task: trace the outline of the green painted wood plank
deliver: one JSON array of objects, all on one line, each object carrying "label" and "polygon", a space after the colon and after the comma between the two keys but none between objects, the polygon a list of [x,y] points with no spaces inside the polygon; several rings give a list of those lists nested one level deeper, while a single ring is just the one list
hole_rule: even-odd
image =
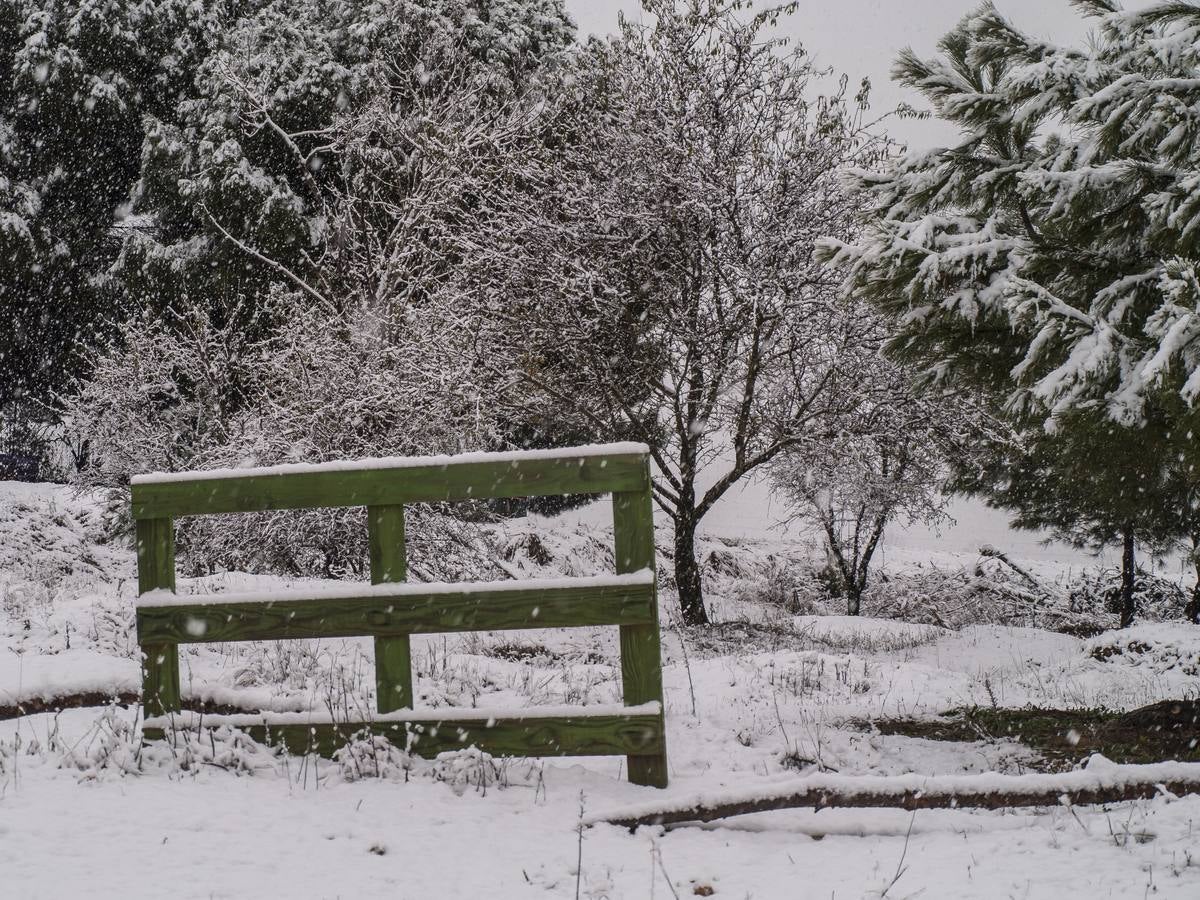
[{"label": "green painted wood plank", "polygon": [[138,592],[144,594],[156,590],[175,591],[175,555],[173,521],[169,518],[137,521],[136,526],[136,548],[138,568]]},{"label": "green painted wood plank", "polygon": [[[407,575],[404,506],[369,506],[367,511],[372,584],[403,582]],[[405,634],[400,636],[376,637],[374,643],[374,660],[376,673],[377,709],[382,713],[413,707],[414,703],[410,638]]]},{"label": "green painted wood plank", "polygon": [[405,582],[407,573],[407,561],[404,510],[403,506],[374,506],[368,508],[367,513],[371,583],[376,584]]},{"label": "green painted wood plank", "polygon": [[[143,707],[145,716],[153,716],[180,709],[180,685],[177,644],[172,641],[148,637],[139,630],[138,637],[142,661]],[[136,521],[136,544],[139,594],[161,589],[175,590],[174,538],[173,523],[170,517]]]},{"label": "green painted wood plank", "polygon": [[[395,637],[409,634],[628,624],[657,627],[653,584],[624,585],[543,588],[529,587],[513,590],[414,593],[397,596],[314,598],[273,602],[222,603],[216,594],[212,603],[140,607],[137,612],[139,635],[148,641],[188,643],[363,636]],[[651,681],[642,692],[653,692]],[[660,700],[658,695],[643,699]]]},{"label": "green painted wood plank", "polygon": [[637,490],[648,487],[646,458],[642,453],[491,462],[469,462],[457,464],[261,475],[132,484],[132,514],[136,519],[205,514],[304,508],[401,505],[406,503],[498,498],[517,498],[575,493],[602,493]]},{"label": "green painted wood plank", "polygon": [[[652,601],[653,622],[622,625],[620,629],[623,699],[627,706],[653,701],[662,702],[661,650],[656,601]],[[648,487],[639,491],[614,493],[612,501],[614,526],[614,549],[617,573],[624,573],[655,567],[653,504],[650,491]],[[630,782],[666,788],[668,780],[665,739],[663,745],[653,753],[630,754],[627,759]]]},{"label": "green painted wood plank", "polygon": [[552,718],[496,718],[487,725],[457,721],[441,722],[434,717],[413,719],[402,723],[350,722],[334,724],[250,725],[241,728],[259,742],[285,746],[293,754],[314,752],[329,757],[357,734],[367,732],[388,737],[393,744],[426,758],[431,758],[442,752],[464,749],[472,746],[496,756],[591,756],[637,754],[655,756],[663,751],[662,719],[659,715],[593,716],[582,715]]}]

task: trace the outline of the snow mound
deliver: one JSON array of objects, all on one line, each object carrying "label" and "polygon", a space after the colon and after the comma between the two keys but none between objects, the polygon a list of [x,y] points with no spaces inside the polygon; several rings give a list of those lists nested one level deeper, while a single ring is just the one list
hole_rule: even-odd
[{"label": "snow mound", "polygon": [[1187,676],[1200,677],[1200,626],[1182,623],[1172,622],[1139,625],[1117,632],[1109,632],[1092,639],[1086,646],[1087,652],[1096,660],[1130,666],[1145,667],[1157,673],[1176,672]]}]

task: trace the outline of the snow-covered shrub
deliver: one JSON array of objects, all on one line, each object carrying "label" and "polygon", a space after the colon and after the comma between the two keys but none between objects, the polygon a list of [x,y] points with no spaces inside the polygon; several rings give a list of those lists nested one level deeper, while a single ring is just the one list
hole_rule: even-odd
[{"label": "snow-covered shrub", "polygon": [[522,526],[514,521],[511,526],[502,529],[495,536],[499,556],[506,564],[512,574],[558,577],[589,576],[613,571],[614,562],[611,529],[582,525],[568,526],[552,529],[538,529],[530,525]]},{"label": "snow-covered shrub", "polygon": [[376,778],[407,782],[416,777],[446,783],[455,794],[461,795],[469,788],[485,794],[490,787],[507,787],[507,763],[473,747],[441,753],[432,761],[423,760],[396,746],[385,736],[363,732],[334,753],[338,776],[344,781],[351,782]]},{"label": "snow-covered shrub", "polygon": [[[172,326],[154,322],[126,328],[123,341],[96,360],[96,375],[70,402],[72,424],[91,451],[78,479],[86,486],[111,488],[116,509],[127,511],[126,480],[138,472],[232,467],[447,452],[478,446],[487,439],[479,401],[454,378],[454,366],[434,359],[433,341],[415,324],[401,335],[382,340],[379,320],[367,314],[347,320],[313,308],[301,295],[276,292],[270,317],[287,324],[261,340],[249,340],[245,324],[217,327],[199,305],[178,316]],[[365,576],[367,561],[367,529],[361,508],[283,511],[236,516],[191,517],[178,522],[180,568],[193,575],[221,569],[266,570],[294,575]],[[414,573],[451,577],[469,565],[463,558],[484,548],[458,506],[454,518],[427,506],[410,506],[409,546]]]},{"label": "snow-covered shrub", "polygon": [[194,773],[205,766],[211,766],[237,774],[275,774],[278,770],[278,762],[283,752],[281,748],[260,743],[240,729],[225,724],[214,728],[201,725],[199,728],[168,731],[163,741],[154,743],[144,749],[143,753],[147,760],[146,766],[163,770],[170,774]]},{"label": "snow-covered shrub", "polygon": [[68,740],[61,736],[56,719],[43,740],[0,742],[0,777],[17,752],[77,773],[82,781],[156,772],[169,777],[194,773],[207,765],[240,774],[274,772],[281,751],[257,742],[243,731],[227,726],[169,731],[163,740],[145,744],[136,714],[114,705],[104,709],[82,735]]},{"label": "snow-covered shrub", "polygon": [[[375,687],[370,657],[356,640],[297,640],[230,643],[219,648],[225,665],[231,673],[232,685],[240,692],[253,691],[256,696],[266,695],[275,709],[307,709],[316,706],[340,720],[359,719],[374,710],[373,692]],[[221,703],[220,696],[213,696],[214,702]]]},{"label": "snow-covered shrub", "polygon": [[1094,638],[1087,645],[1087,652],[1097,660],[1120,665],[1144,667],[1158,674],[1174,671],[1186,676],[1200,678],[1200,626],[1173,623],[1169,624],[1143,624]]},{"label": "snow-covered shrub", "polygon": [[[1138,619],[1145,622],[1155,622],[1184,619],[1189,595],[1178,582],[1139,570],[1134,579],[1133,597]],[[1070,585],[1070,607],[1083,611],[1120,614],[1122,583],[1120,571],[1107,568],[1085,570]]]},{"label": "snow-covered shrub", "polygon": [[368,732],[357,736],[335,752],[333,758],[338,768],[338,773],[343,780],[349,782],[375,778],[408,781],[414,768],[414,757],[391,743],[385,736],[372,734]]},{"label": "snow-covered shrub", "polygon": [[[515,423],[498,424],[470,377],[474,334],[455,313],[453,297],[431,314],[432,297],[456,265],[445,233],[470,231],[475,198],[491,193],[488,179],[508,177],[512,145],[541,138],[525,89],[544,59],[570,41],[571,25],[557,0],[503,6],[466,0],[444,3],[328,4],[291,0],[252,10],[229,24],[226,42],[201,64],[194,98],[179,106],[175,121],[155,121],[149,129],[135,206],[158,225],[152,236],[132,229],[111,279],[149,301],[144,320],[131,323],[93,360],[96,376],[65,402],[75,436],[89,448],[80,483],[121,488],[133,473],[444,452],[495,446]],[[359,511],[322,510],[181,521],[178,535],[181,564],[195,572],[232,567],[332,576],[366,574],[366,531]],[[453,572],[444,547],[479,543],[462,532],[463,505],[453,519],[419,508],[412,510],[412,572]]]},{"label": "snow-covered shrub", "polygon": [[120,598],[105,594],[95,594],[90,597],[90,606],[81,635],[84,641],[103,653],[124,658],[140,658],[140,648],[137,642],[135,612],[132,606]]},{"label": "snow-covered shrub", "polygon": [[83,779],[96,779],[105,771],[121,775],[139,773],[142,768],[141,734],[134,719],[125,711],[110,705],[79,740],[68,742],[59,740],[56,722],[48,740],[49,750],[57,751],[59,767],[79,770]]},{"label": "snow-covered shrub", "polygon": [[241,302],[222,304],[219,316],[214,316],[207,303],[195,303],[181,309],[128,322],[113,342],[91,357],[92,377],[65,400],[65,416],[76,439],[87,447],[77,478],[80,485],[95,488],[124,487],[130,475],[148,471],[173,471],[214,466],[214,453],[234,436],[236,418],[260,388],[259,374],[266,359],[279,349],[271,342],[251,338],[257,314],[248,312]]},{"label": "snow-covered shrub", "polygon": [[111,545],[106,539],[108,525],[97,504],[96,495],[79,495],[67,488],[48,485],[11,486],[0,493],[0,635],[11,632],[25,649],[56,653],[69,648],[92,647],[108,654],[129,658],[136,652],[132,609],[121,595],[132,574],[131,558],[126,547]]},{"label": "snow-covered shrub", "polygon": [[507,775],[507,760],[498,760],[475,747],[470,747],[462,750],[440,753],[432,763],[431,775],[435,780],[447,783],[456,794],[461,795],[469,788],[484,794],[493,786],[504,787],[508,786]]},{"label": "snow-covered shrub", "polygon": [[946,568],[930,565],[914,570],[893,573],[872,588],[864,600],[864,611],[871,615],[951,628],[977,624],[998,624],[1096,633],[1115,621],[1102,611],[1078,610],[1070,608],[1057,585],[1036,586],[1015,572],[986,559],[972,569],[964,567]]},{"label": "snow-covered shrub", "polygon": [[[976,624],[997,624],[1039,627],[1089,636],[1117,625],[1117,613],[1110,600],[1119,587],[1119,572],[1085,569],[1074,575],[1050,580],[1038,578],[997,551],[989,550],[973,567],[928,565],[879,572],[863,595],[862,613],[871,616],[953,628]],[[844,611],[839,578],[829,576],[820,565],[801,555],[791,558],[771,554],[761,557],[749,551],[718,560],[712,586],[739,602],[766,603],[792,614],[823,615]],[[1182,620],[1187,594],[1174,580],[1140,572],[1137,589],[1142,600],[1139,615],[1149,621]],[[724,570],[737,571],[737,578],[725,578],[720,574]]]},{"label": "snow-covered shrub", "polygon": [[764,603],[777,607],[791,614],[809,614],[818,612],[820,604],[831,596],[831,582],[824,577],[821,569],[807,563],[782,559],[774,555],[769,556],[765,568],[758,571],[746,571],[752,568],[746,565],[732,565],[727,557],[723,555],[718,558],[723,571],[731,570],[742,575],[732,582],[732,595],[735,600]]}]

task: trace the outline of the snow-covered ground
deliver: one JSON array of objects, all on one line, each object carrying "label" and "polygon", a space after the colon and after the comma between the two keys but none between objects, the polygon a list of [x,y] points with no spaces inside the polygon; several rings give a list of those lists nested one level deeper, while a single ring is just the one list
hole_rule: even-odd
[{"label": "snow-covered ground", "polygon": [[[360,748],[337,761],[283,757],[226,732],[167,746],[140,747],[136,707],[73,709],[0,721],[0,897],[310,897],[377,896],[658,898],[704,896],[744,898],[979,897],[1199,897],[1200,893],[1200,797],[1018,812],[847,810],[773,812],[687,829],[578,827],[582,817],[660,797],[623,779],[623,759],[491,760],[467,753],[427,762]],[[950,742],[881,734],[868,726],[872,718],[930,716],[963,706],[1135,708],[1159,699],[1197,696],[1200,628],[1169,622],[1087,639],[1031,628],[981,624],[955,630],[892,620],[792,613],[755,600],[752,588],[731,578],[714,582],[710,599],[727,624],[690,635],[671,625],[673,596],[663,591],[664,670],[671,797],[768,786],[818,771],[855,775],[1021,773],[1040,766],[1036,752],[1015,741]],[[72,693],[137,691],[133,554],[121,543],[106,544],[101,507],[60,487],[0,484],[0,707]],[[493,708],[615,703],[620,699],[615,628],[413,638],[419,706]],[[371,708],[374,678],[369,640],[330,640],[285,644],[192,646],[180,655],[185,695],[224,704],[281,710]],[[551,577],[602,572],[603,520],[588,510],[555,522],[514,520],[500,537],[519,549],[536,533],[539,553],[515,553],[507,564],[515,573]],[[179,580],[181,592],[224,592],[290,584],[278,578],[234,573]],[[785,536],[733,545],[748,570],[787,551]],[[889,566],[916,565],[920,547],[894,551]],[[1028,564],[1043,574],[1054,566],[1044,557]],[[957,558],[942,546],[939,566]]]}]

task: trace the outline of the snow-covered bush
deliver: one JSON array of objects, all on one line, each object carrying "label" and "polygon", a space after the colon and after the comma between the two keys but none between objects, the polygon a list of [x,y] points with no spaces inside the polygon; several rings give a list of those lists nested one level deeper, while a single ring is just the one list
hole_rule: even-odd
[{"label": "snow-covered bush", "polygon": [[461,795],[469,788],[485,795],[490,787],[507,787],[508,760],[504,759],[498,761],[492,756],[473,746],[463,750],[440,753],[431,765],[431,776],[434,780],[446,783],[456,794]]},{"label": "snow-covered bush", "polygon": [[864,610],[876,616],[952,628],[978,624],[996,624],[1046,628],[1054,630],[1097,632],[1113,622],[1102,610],[1073,610],[1063,602],[1056,587],[1044,588],[1031,584],[1019,575],[1001,567],[982,566],[945,568],[929,565],[915,570],[894,573],[876,583],[864,599]]},{"label": "snow-covered bush", "polygon": [[67,739],[61,733],[57,719],[50,724],[44,737],[23,738],[19,729],[11,740],[0,742],[0,777],[5,776],[26,757],[77,773],[80,780],[89,781],[152,773],[175,777],[196,773],[207,766],[238,774],[275,774],[282,750],[259,743],[241,730],[224,725],[214,728],[184,729],[169,732],[163,740],[145,744],[136,713],[114,705],[103,709],[84,732]]},{"label": "snow-covered bush", "polygon": [[[74,434],[88,452],[78,480],[85,485],[122,488],[132,473],[445,452],[504,444],[516,423],[499,420],[471,377],[472,333],[454,316],[452,299],[432,309],[432,298],[455,266],[446,233],[472,231],[475,200],[493,189],[488,179],[509,177],[512,147],[538,139],[535,97],[524,89],[544,60],[571,37],[559,0],[513,5],[384,1],[367,5],[290,0],[251,11],[231,24],[225,43],[200,65],[196,97],[180,105],[177,123],[157,122],[149,131],[135,206],[159,227],[129,235],[112,278],[146,300],[145,317],[131,323],[93,360],[96,375],[65,402]],[[184,520],[179,531],[181,562],[195,573],[230,567],[331,576],[365,574],[367,538],[360,510],[323,510]],[[421,506],[410,510],[413,572],[455,572],[458,555],[445,549],[479,545],[458,506],[455,520]]]},{"label": "snow-covered bush", "polygon": [[[720,579],[731,588],[733,599],[743,602],[763,603],[782,609],[791,614],[810,614],[820,611],[822,603],[835,595],[833,588],[838,579],[826,570],[804,562],[780,559],[772,555],[765,566],[756,571],[747,566],[739,566],[735,571],[740,573],[732,579]],[[710,554],[708,568],[714,557]]]},{"label": "snow-covered bush", "polygon": [[[464,382],[455,382],[453,365],[434,359],[434,346],[416,323],[386,339],[377,318],[365,314],[349,323],[308,309],[301,295],[292,295],[288,323],[272,340],[272,353],[261,361],[255,375],[259,388],[230,424],[225,442],[206,453],[206,466],[239,466],[459,451],[484,444],[486,418]],[[361,508],[273,512],[238,517],[200,518],[183,522],[185,559],[199,567],[216,565],[247,570],[263,568],[299,574],[364,576],[367,557],[367,529]],[[453,573],[463,553],[455,548],[480,547],[460,504],[453,519],[424,506],[410,506],[408,537],[414,572]]]},{"label": "snow-covered bush", "polygon": [[162,316],[148,316],[126,323],[115,341],[94,354],[91,365],[93,375],[65,399],[65,413],[71,431],[85,448],[77,476],[78,484],[89,487],[111,488],[126,485],[131,474],[149,471],[174,471],[215,466],[221,448],[236,434],[234,421],[261,388],[259,373],[278,345],[252,336],[258,315],[239,300],[221,306],[219,316],[214,316],[209,302],[195,303]]},{"label": "snow-covered bush", "polygon": [[1087,652],[1095,659],[1114,664],[1142,667],[1159,674],[1173,671],[1195,678],[1200,678],[1200,626],[1173,624],[1144,624],[1098,637],[1087,643]]},{"label": "snow-covered bush", "polygon": [[364,733],[355,737],[334,753],[338,776],[347,783],[375,778],[407,782],[414,778],[431,780],[447,784],[455,794],[461,795],[469,788],[485,794],[490,787],[507,787],[507,760],[500,761],[474,747],[441,753],[433,760],[423,760],[396,746],[386,736]]},{"label": "snow-covered bush", "polygon": [[340,776],[346,782],[377,778],[391,780],[408,781],[416,764],[421,763],[409,753],[397,747],[385,737],[367,732],[356,736],[332,754]]},{"label": "snow-covered bush", "polygon": [[[485,419],[477,398],[455,381],[453,367],[433,358],[437,348],[417,323],[384,340],[377,318],[364,314],[349,320],[311,306],[302,294],[277,291],[269,315],[285,324],[268,337],[251,340],[252,329],[231,310],[222,328],[214,324],[206,305],[189,308],[169,325],[154,320],[126,327],[123,342],[97,358],[96,376],[71,399],[68,407],[74,431],[87,443],[88,455],[77,479],[86,486],[113,488],[117,509],[126,510],[124,484],[136,473],[456,451],[485,442]],[[223,568],[332,576],[365,574],[367,533],[361,509],[312,510],[184,519],[179,524],[180,557],[185,570],[200,574]],[[467,523],[419,506],[410,509],[412,552],[417,569],[453,570],[460,555],[445,550],[480,544]]]},{"label": "snow-covered bush", "polygon": [[[1120,612],[1113,606],[1120,589],[1120,572],[1102,568],[1086,568],[1050,579],[1036,576],[998,551],[988,547],[973,566],[925,564],[875,569],[862,597],[862,615],[951,628],[982,624],[1034,627],[1089,636],[1117,626]],[[750,549],[714,552],[706,569],[710,589],[743,604],[765,605],[791,615],[825,615],[845,612],[840,575],[803,552],[787,555],[757,553]],[[1169,578],[1138,572],[1139,617],[1148,622],[1183,621],[1189,592]]]},{"label": "snow-covered bush", "polygon": [[[1148,622],[1155,622],[1184,619],[1191,595],[1176,581],[1139,570],[1133,581],[1133,602],[1139,619]],[[1122,608],[1122,572],[1104,567],[1083,571],[1069,585],[1070,604],[1073,609],[1101,611],[1119,615]]]}]

